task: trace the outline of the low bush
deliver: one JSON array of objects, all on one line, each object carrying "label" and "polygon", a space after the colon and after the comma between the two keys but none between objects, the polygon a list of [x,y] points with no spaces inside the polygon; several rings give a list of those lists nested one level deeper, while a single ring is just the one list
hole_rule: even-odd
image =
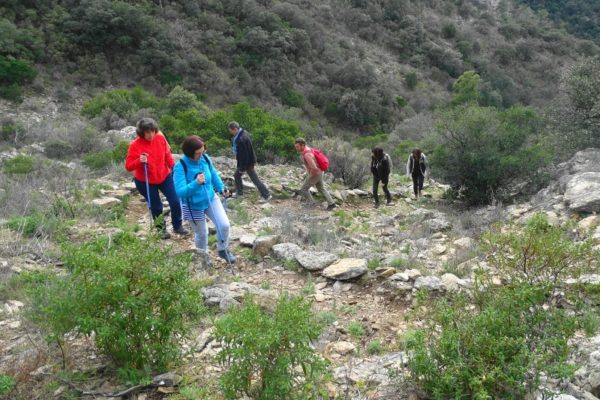
[{"label": "low bush", "polygon": [[139,239],[132,233],[124,232],[111,237],[101,237],[83,244],[65,244],[63,248],[63,259],[69,273],[63,276],[46,273],[32,274],[28,292],[30,297],[28,314],[31,319],[45,330],[49,337],[60,342],[66,333],[73,332],[93,337],[100,351],[113,359],[117,366],[139,369],[162,369],[180,358],[181,340],[189,333],[191,320],[200,315],[202,308],[197,284],[189,279],[188,266],[191,261],[190,257],[182,254],[175,255],[168,249],[161,248],[157,238]]},{"label": "low bush", "polygon": [[330,162],[329,171],[337,178],[342,179],[345,185],[349,188],[360,188],[368,180],[370,172],[370,149],[357,149],[348,143],[338,139],[330,139],[314,143],[314,147],[321,149],[325,152]]},{"label": "low bush", "polygon": [[[446,298],[429,301],[423,293],[419,293],[419,305],[413,314],[420,317],[419,327],[405,338],[405,344],[413,355],[409,363],[412,377],[433,399],[460,398],[486,399],[491,398],[521,398],[538,389],[541,377],[569,378],[578,367],[569,362],[569,340],[579,328],[588,334],[594,334],[598,326],[590,316],[588,304],[598,304],[599,296],[576,287],[564,285],[564,280],[599,269],[599,256],[588,241],[574,243],[563,229],[551,226],[543,215],[537,214],[529,220],[524,230],[517,230],[504,226],[499,226],[485,236],[482,247],[488,252],[491,271],[497,271],[506,281],[503,286],[494,285],[491,273],[480,272],[476,277],[473,289],[466,293],[450,295]],[[574,307],[570,310],[561,306],[556,297],[559,292]]]},{"label": "low bush", "polygon": [[243,395],[256,399],[266,400],[318,398],[319,384],[326,370],[326,363],[313,350],[311,342],[319,337],[322,327],[311,311],[311,304],[301,297],[290,297],[285,295],[280,297],[272,315],[267,314],[252,299],[247,299],[241,308],[232,310],[215,324],[215,338],[223,344],[223,348],[217,357],[220,362],[227,365],[228,369],[220,380],[221,389],[226,399],[236,399]]},{"label": "low bush", "polygon": [[34,162],[33,157],[26,155],[19,155],[15,157],[5,161],[3,167],[4,173],[11,175],[12,174],[27,174],[31,173],[34,169]]},{"label": "low bush", "polygon": [[0,395],[7,395],[13,388],[16,384],[16,382],[14,378],[8,375],[0,374]]},{"label": "low bush", "polygon": [[93,170],[97,170],[102,169],[108,167],[112,163],[113,159],[113,150],[104,150],[102,151],[89,153],[84,156],[82,161],[84,165]]},{"label": "low bush", "polygon": [[57,159],[62,159],[67,158],[72,155],[73,151],[73,147],[65,141],[60,139],[49,140],[44,146],[45,148],[45,153],[47,157]]}]

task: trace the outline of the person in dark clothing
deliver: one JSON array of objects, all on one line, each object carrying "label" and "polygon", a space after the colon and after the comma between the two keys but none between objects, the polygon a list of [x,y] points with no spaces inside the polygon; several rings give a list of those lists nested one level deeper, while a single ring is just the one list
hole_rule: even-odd
[{"label": "person in dark clothing", "polygon": [[371,170],[373,177],[373,187],[374,207],[379,208],[379,197],[378,193],[379,183],[382,182],[382,188],[386,198],[386,205],[393,205],[391,195],[388,189],[389,176],[391,172],[391,160],[388,154],[384,153],[382,148],[377,147],[372,149]]},{"label": "person in dark clothing", "polygon": [[422,194],[423,185],[427,166],[426,165],[426,158],[420,149],[416,148],[415,147],[409,156],[406,168],[407,168],[407,175],[412,177],[414,194],[416,198],[419,198]]},{"label": "person in dark clothing", "polygon": [[262,197],[261,202],[267,202],[273,198],[269,190],[259,178],[254,168],[256,163],[256,156],[249,133],[242,128],[237,122],[233,121],[228,124],[228,128],[232,138],[232,149],[237,161],[237,168],[234,175],[236,190],[236,197],[243,197],[243,187],[242,176],[246,172],[259,191]]}]

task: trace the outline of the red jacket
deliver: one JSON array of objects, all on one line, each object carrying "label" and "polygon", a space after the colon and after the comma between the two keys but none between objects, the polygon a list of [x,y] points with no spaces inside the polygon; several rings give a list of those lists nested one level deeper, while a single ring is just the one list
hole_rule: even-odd
[{"label": "red jacket", "polygon": [[125,161],[125,167],[127,171],[133,171],[136,179],[145,182],[144,169],[143,163],[140,162],[140,155],[145,152],[148,156],[148,182],[151,184],[159,184],[164,181],[171,171],[175,163],[171,154],[169,145],[162,133],[158,132],[151,141],[145,139],[140,137],[131,142]]}]

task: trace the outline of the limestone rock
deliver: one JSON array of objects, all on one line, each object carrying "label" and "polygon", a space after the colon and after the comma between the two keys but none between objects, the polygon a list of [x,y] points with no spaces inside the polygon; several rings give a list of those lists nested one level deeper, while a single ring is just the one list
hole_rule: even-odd
[{"label": "limestone rock", "polygon": [[352,343],[345,341],[339,341],[341,342],[336,342],[331,344],[330,347],[330,351],[336,354],[344,355],[348,354],[353,353],[356,351],[356,346]]},{"label": "limestone rock", "polygon": [[322,275],[328,278],[338,280],[349,280],[360,276],[368,272],[367,259],[345,258],[347,259],[342,259],[331,265],[323,270]]},{"label": "limestone rock", "polygon": [[278,243],[280,236],[274,235],[267,236],[259,237],[254,241],[253,248],[253,252],[257,255],[263,257],[268,255],[274,245]]},{"label": "limestone rock", "polygon": [[420,277],[416,279],[414,286],[417,290],[422,288],[431,291],[436,291],[442,289],[442,282],[439,277],[431,276],[427,276],[423,277]]},{"label": "limestone rock", "polygon": [[325,268],[333,263],[339,259],[336,255],[330,253],[324,252],[300,251],[295,255],[296,260],[299,262],[302,267],[308,270],[312,271],[316,271],[321,270]]},{"label": "limestone rock", "polygon": [[272,249],[276,257],[279,259],[287,261],[296,259],[296,255],[302,250],[299,246],[293,243],[281,243],[273,246]]},{"label": "limestone rock", "polygon": [[105,197],[103,198],[93,199],[92,202],[95,205],[97,205],[104,208],[110,208],[113,206],[121,203],[121,200],[118,199],[114,197]]},{"label": "limestone rock", "polygon": [[585,172],[574,176],[573,176],[567,185],[564,198],[572,211],[583,212],[596,212],[600,211],[600,172]]}]

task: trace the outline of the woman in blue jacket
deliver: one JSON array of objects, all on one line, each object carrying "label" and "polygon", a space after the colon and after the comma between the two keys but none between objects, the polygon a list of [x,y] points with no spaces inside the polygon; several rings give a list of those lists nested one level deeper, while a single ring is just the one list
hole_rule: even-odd
[{"label": "woman in blue jacket", "polygon": [[236,257],[228,250],[230,222],[216,192],[220,193],[225,197],[229,197],[229,192],[224,185],[210,158],[205,153],[204,141],[195,134],[186,138],[182,145],[183,156],[174,168],[174,178],[176,191],[181,201],[183,218],[189,221],[195,233],[195,246],[204,258],[204,267],[212,266],[208,252],[208,227],[206,221],[206,216],[215,224],[217,235],[217,243],[218,255],[229,263],[235,263]]}]

